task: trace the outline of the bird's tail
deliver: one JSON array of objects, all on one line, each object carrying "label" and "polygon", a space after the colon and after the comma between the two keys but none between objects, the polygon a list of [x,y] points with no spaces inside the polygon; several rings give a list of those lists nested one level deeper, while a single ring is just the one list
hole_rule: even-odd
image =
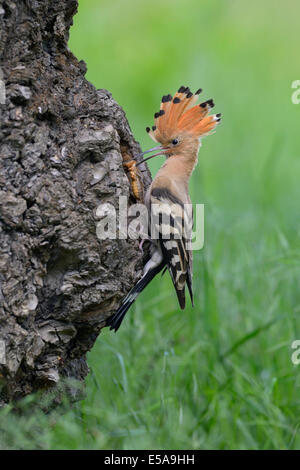
[{"label": "bird's tail", "polygon": [[110,326],[110,330],[115,330],[115,333],[119,328],[125,315],[137,297],[155,276],[162,270],[166,263],[162,262],[162,263],[146,272],[140,280],[136,284],[127,295],[124,299],[121,305],[115,314],[108,318],[106,322],[106,326]]}]

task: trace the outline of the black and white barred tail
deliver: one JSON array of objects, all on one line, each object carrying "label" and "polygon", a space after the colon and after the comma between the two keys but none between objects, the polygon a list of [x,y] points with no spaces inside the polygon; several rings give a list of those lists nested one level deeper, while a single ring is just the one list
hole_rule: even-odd
[{"label": "black and white barred tail", "polygon": [[152,268],[145,272],[143,276],[136,284],[127,295],[124,299],[121,305],[115,314],[110,317],[106,322],[106,326],[109,326],[111,330],[117,331],[119,328],[123,320],[125,315],[138,296],[143,290],[162,269],[166,265],[163,260],[159,265]]}]

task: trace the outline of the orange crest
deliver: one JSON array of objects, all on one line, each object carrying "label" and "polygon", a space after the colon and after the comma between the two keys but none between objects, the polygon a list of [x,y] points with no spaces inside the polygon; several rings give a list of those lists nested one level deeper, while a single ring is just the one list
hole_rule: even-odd
[{"label": "orange crest", "polygon": [[206,101],[196,105],[199,95],[202,90],[200,89],[193,94],[188,87],[181,86],[174,96],[168,95],[163,96],[161,102],[160,111],[154,114],[155,124],[150,130],[149,126],[146,130],[154,141],[163,143],[172,139],[178,133],[187,132],[197,139],[211,133],[219,123],[221,119],[221,114],[208,115],[214,104],[212,99]]}]

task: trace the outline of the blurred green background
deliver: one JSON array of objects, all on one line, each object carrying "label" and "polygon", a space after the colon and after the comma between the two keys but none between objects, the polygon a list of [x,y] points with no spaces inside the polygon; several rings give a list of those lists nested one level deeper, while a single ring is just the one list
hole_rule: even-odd
[{"label": "blurred green background", "polygon": [[[98,88],[107,88],[125,111],[134,134],[145,150],[153,145],[144,128],[150,126],[163,94],[174,93],[179,86],[188,84],[193,92],[201,86],[204,99],[213,98],[224,119],[215,134],[203,140],[198,166],[192,177],[191,190],[193,202],[205,203],[205,245],[203,250],[194,253],[194,285],[196,305],[180,312],[169,277],[155,279],[132,308],[117,335],[103,330],[88,358],[91,372],[87,380],[87,397],[60,415],[57,410],[49,416],[33,415],[30,411],[31,398],[24,400],[19,418],[7,412],[1,418],[0,446],[6,448],[97,449],[246,449],[299,449],[300,367],[291,362],[291,343],[300,337],[299,317],[300,305],[300,245],[299,241],[300,157],[299,125],[300,105],[291,104],[292,82],[300,79],[299,60],[299,27],[300,5],[297,1],[179,0],[80,0],[70,38],[70,48],[78,58],[86,61],[88,67],[87,78]],[[159,158],[149,161],[153,175],[163,161]]]}]

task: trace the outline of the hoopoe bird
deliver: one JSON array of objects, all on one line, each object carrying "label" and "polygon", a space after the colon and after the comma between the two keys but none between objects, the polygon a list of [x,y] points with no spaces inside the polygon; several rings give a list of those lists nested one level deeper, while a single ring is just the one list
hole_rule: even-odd
[{"label": "hoopoe bird", "polygon": [[156,235],[154,239],[151,231],[150,242],[150,253],[141,278],[123,300],[117,312],[108,319],[106,325],[112,330],[118,330],[126,313],[137,297],[156,275],[162,271],[169,270],[181,309],[185,309],[185,285],[188,289],[193,306],[192,271],[192,258],[191,243],[192,211],[186,209],[192,207],[188,189],[189,180],[197,163],[199,149],[201,145],[201,138],[212,133],[221,120],[221,114],[208,115],[214,105],[212,98],[196,105],[201,89],[192,94],[189,87],[181,86],[173,97],[169,94],[162,97],[160,109],[154,116],[155,122],[151,130],[148,126],[146,130],[151,138],[160,145],[142,153],[142,156],[150,152],[158,151],[153,155],[133,165],[137,166],[150,158],[160,155],[166,156],[166,161],[159,170],[146,193],[144,202],[151,220],[151,226],[155,228]]}]

